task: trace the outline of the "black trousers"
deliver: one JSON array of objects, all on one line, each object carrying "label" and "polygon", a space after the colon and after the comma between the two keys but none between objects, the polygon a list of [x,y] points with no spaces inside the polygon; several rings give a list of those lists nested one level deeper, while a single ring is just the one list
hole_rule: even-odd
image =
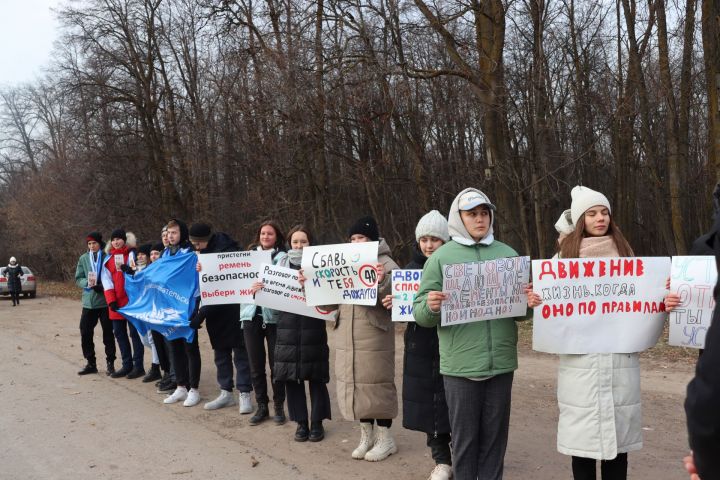
[{"label": "black trousers", "polygon": [[20,292],[18,291],[13,290],[9,292],[13,303],[13,305],[19,304],[19,300]]},{"label": "black trousers", "polygon": [[390,428],[392,425],[392,419],[361,419],[360,422],[374,424],[375,422],[379,426]]},{"label": "black trousers", "polygon": [[[265,324],[261,315],[256,315],[252,320],[243,322],[243,331],[246,348],[250,363],[253,387],[257,404],[268,405],[269,401],[266,373],[266,354],[269,361],[274,403],[281,404],[285,402],[285,383],[274,381],[274,354],[277,332],[276,324]],[[265,345],[267,341],[267,352]]]},{"label": "black trousers", "polygon": [[[601,461],[601,480],[626,480],[627,476],[627,453],[617,454],[615,459]],[[572,456],[572,468],[574,480],[596,480],[596,459]]]},{"label": "black trousers", "polygon": [[171,365],[171,357],[169,353],[168,343],[165,337],[157,331],[151,330],[152,339],[158,356],[161,370],[166,373],[170,371]]},{"label": "black trousers", "polygon": [[[299,422],[308,422],[308,412],[306,395],[305,390],[305,382],[290,381],[285,383],[289,416],[292,421]],[[315,381],[309,381],[310,400],[311,404],[310,419],[311,422],[317,422],[327,419],[331,419],[331,410],[329,394],[326,383]]]},{"label": "black trousers", "polygon": [[451,434],[438,434],[436,435],[427,433],[427,446],[430,447],[432,457],[436,464],[441,464],[452,465],[451,444]]},{"label": "black trousers", "polygon": [[176,385],[184,387],[197,389],[199,385],[201,369],[201,358],[198,341],[197,332],[192,343],[188,343],[183,339],[176,339],[171,342],[171,348],[174,361]]},{"label": "black trousers", "polygon": [[96,359],[94,341],[94,330],[99,320],[102,329],[103,343],[105,347],[105,356],[107,362],[114,362],[116,358],[116,345],[111,322],[109,318],[107,307],[93,309],[83,308],[80,319],[80,324],[81,344],[83,355],[87,362],[96,365]]}]

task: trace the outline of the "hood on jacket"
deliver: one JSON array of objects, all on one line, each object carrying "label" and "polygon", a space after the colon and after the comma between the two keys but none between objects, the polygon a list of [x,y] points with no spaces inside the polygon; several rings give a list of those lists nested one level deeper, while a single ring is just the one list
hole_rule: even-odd
[{"label": "hood on jacket", "polygon": [[378,256],[384,255],[391,256],[391,250],[388,244],[384,238],[380,237],[378,241],[379,241],[378,250]]},{"label": "hood on jacket", "polygon": [[[495,207],[483,192],[474,188],[466,188],[458,194],[452,202],[448,216],[448,228],[451,239],[465,246],[470,246],[478,244],[489,245],[494,241],[494,215]],[[459,201],[462,196],[468,192],[473,192],[487,200],[477,205],[487,205],[490,209],[491,220],[489,229],[485,237],[478,242],[476,242],[466,229],[460,216]]]},{"label": "hood on jacket", "polygon": [[412,259],[409,263],[405,268],[408,269],[422,269],[429,257],[426,257],[422,252],[420,248],[419,244],[416,243],[413,248],[412,255]]},{"label": "hood on jacket", "polygon": [[189,241],[189,230],[187,224],[181,220],[175,218],[170,219],[177,223],[180,229],[180,240],[178,246],[181,248],[190,248],[190,251],[194,249],[192,245]]},{"label": "hood on jacket", "polygon": [[206,247],[199,252],[202,253],[213,253],[235,251],[239,251],[240,248],[236,241],[226,234],[221,232],[217,232],[212,234]]}]

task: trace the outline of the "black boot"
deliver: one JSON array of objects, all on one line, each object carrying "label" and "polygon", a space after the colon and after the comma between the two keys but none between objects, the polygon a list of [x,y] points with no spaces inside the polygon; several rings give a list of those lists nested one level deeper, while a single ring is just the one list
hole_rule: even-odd
[{"label": "black boot", "polygon": [[127,374],[127,378],[129,379],[133,379],[138,378],[144,376],[146,372],[145,372],[144,368],[140,367],[142,368],[134,368]]},{"label": "black boot", "polygon": [[86,365],[82,370],[78,371],[78,375],[84,375],[98,373],[98,370],[95,362],[93,361],[89,361]]},{"label": "black boot", "polygon": [[131,371],[131,369],[132,368],[123,366],[123,367],[111,374],[111,378],[119,378],[127,376]]},{"label": "black boot", "polygon": [[299,422],[295,433],[294,440],[298,442],[304,442],[308,440],[309,434],[308,421]]},{"label": "black boot", "polygon": [[269,412],[267,404],[258,403],[258,407],[254,415],[249,419],[249,424],[254,426],[259,424],[266,420],[269,416]]},{"label": "black boot", "polygon": [[169,380],[169,372],[165,372],[162,376],[160,380],[155,383],[155,386],[158,387],[164,382],[170,381]]},{"label": "black boot", "polygon": [[161,375],[160,368],[159,364],[152,364],[150,369],[147,374],[143,377],[142,382],[147,383],[155,381],[161,379]]},{"label": "black boot", "polygon": [[115,373],[114,361],[107,360],[106,376],[110,376],[114,373]]},{"label": "black boot", "polygon": [[309,440],[312,442],[318,442],[324,439],[324,429],[321,421],[312,421],[309,436]]},{"label": "black boot", "polygon": [[284,411],[284,403],[274,403],[275,416],[274,414],[273,419],[276,425],[280,425],[285,424],[287,420]]},{"label": "black boot", "polygon": [[172,393],[177,387],[176,382],[170,378],[169,373],[164,379],[160,381],[157,387],[157,393]]}]

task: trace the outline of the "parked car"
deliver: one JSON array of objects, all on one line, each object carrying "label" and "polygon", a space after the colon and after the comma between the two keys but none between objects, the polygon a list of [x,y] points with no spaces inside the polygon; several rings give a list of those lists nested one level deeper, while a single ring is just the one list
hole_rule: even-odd
[{"label": "parked car", "polygon": [[[21,266],[23,273],[21,277],[21,292],[25,297],[36,298],[36,278],[32,272],[28,267]],[[9,295],[8,284],[5,274],[6,267],[0,267],[0,295]]]}]

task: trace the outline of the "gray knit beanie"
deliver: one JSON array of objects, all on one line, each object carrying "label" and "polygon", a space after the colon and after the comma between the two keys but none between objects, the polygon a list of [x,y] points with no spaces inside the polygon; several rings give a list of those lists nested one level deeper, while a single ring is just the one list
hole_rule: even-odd
[{"label": "gray knit beanie", "polygon": [[419,221],[416,227],[415,233],[416,239],[419,243],[421,237],[426,236],[430,236],[438,238],[442,240],[446,243],[450,240],[448,229],[448,221],[438,210],[432,210],[423,216]]}]

